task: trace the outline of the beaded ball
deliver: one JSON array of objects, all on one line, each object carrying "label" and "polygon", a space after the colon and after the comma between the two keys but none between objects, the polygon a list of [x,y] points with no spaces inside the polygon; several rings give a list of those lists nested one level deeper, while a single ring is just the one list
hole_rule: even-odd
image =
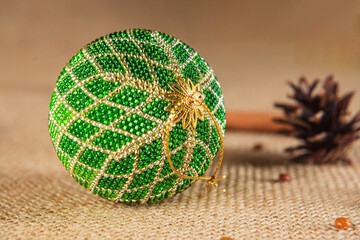
[{"label": "beaded ball", "polygon": [[[164,109],[171,104],[164,96],[170,91],[169,83],[177,83],[176,79],[190,79],[193,84],[199,84],[205,97],[204,103],[210,109],[222,131],[222,137],[225,131],[225,110],[222,92],[218,81],[209,65],[201,56],[185,43],[169,35],[155,31],[136,29],[113,33],[97,39],[80,50],[69,62],[60,74],[51,98],[49,118],[49,130],[53,145],[63,165],[75,180],[90,191],[111,201],[129,203],[157,202],[181,192],[193,184],[194,180],[179,177],[173,172],[165,155],[165,129],[170,112]],[[196,128],[190,127],[183,129],[181,122],[172,125],[169,137],[169,150],[173,164],[177,170],[189,176],[202,176],[212,162],[220,147],[220,137],[213,121],[209,114],[204,113],[205,121],[198,121]]]}]

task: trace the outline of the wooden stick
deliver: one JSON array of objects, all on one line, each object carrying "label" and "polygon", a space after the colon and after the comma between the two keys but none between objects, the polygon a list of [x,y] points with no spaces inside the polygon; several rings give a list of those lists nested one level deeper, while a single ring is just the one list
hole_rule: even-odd
[{"label": "wooden stick", "polygon": [[290,129],[289,126],[273,122],[273,118],[283,118],[284,115],[267,112],[241,112],[231,111],[226,113],[227,127],[226,125],[227,130],[253,131],[258,132],[275,132],[281,129]]}]

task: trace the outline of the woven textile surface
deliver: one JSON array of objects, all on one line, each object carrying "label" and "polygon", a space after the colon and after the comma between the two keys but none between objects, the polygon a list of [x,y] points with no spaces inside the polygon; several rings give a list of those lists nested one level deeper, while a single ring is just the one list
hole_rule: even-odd
[{"label": "woven textile surface", "polygon": [[[205,182],[198,182],[185,191],[160,203],[135,206],[114,203],[92,194],[75,182],[62,166],[53,149],[47,129],[47,98],[50,93],[19,91],[0,92],[0,108],[3,112],[1,124],[0,147],[0,238],[60,238],[69,239],[102,238],[137,239],[142,238],[165,239],[185,238],[190,239],[219,239],[226,236],[237,239],[335,239],[343,237],[356,239],[360,237],[358,230],[336,230],[331,226],[336,218],[343,216],[351,218],[355,224],[360,224],[359,212],[360,186],[360,167],[336,165],[328,166],[308,166],[286,163],[288,157],[282,154],[283,147],[294,143],[287,138],[270,135],[228,132],[225,138],[225,160],[220,175],[227,175],[226,179],[219,182],[218,192],[211,189],[204,193]],[[280,172],[289,172],[293,178],[292,182],[281,183],[275,182]],[[254,152],[251,147],[258,142],[264,143],[264,151]],[[22,112],[22,118],[18,118],[18,112]],[[227,189],[226,194],[221,189]]]}]

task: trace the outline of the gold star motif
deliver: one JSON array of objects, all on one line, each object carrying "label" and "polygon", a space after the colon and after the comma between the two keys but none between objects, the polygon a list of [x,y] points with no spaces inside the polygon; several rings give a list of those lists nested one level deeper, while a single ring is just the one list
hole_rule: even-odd
[{"label": "gold star motif", "polygon": [[166,94],[165,96],[166,100],[172,103],[164,110],[169,111],[173,114],[172,121],[175,123],[182,121],[182,128],[185,129],[190,125],[195,129],[197,124],[198,119],[204,122],[204,112],[203,103],[205,99],[205,95],[201,91],[200,85],[198,84],[194,85],[190,79],[185,80],[181,78],[177,78],[177,84],[173,83],[169,83],[169,87],[171,88],[172,92]]}]

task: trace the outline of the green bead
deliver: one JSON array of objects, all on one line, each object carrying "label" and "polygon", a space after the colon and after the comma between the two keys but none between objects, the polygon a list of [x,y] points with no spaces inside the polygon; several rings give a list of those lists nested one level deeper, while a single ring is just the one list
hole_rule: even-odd
[{"label": "green bead", "polygon": [[[167,34],[154,31],[136,29],[113,33],[97,39],[80,50],[61,71],[50,101],[49,126],[49,133],[60,161],[78,183],[98,195],[111,201],[122,202],[129,204],[158,202],[181,192],[193,184],[194,180],[181,178],[174,173],[165,155],[164,132],[170,113],[164,109],[170,105],[164,95],[170,91],[169,83],[177,83],[176,76],[191,80],[194,84],[199,83],[202,91],[206,96],[204,102],[211,111],[223,131],[225,130],[225,109],[220,85],[209,64],[187,44]],[[204,175],[220,147],[220,137],[211,118],[207,114],[204,121],[199,120],[195,129],[189,128],[183,130],[181,122],[172,127],[169,136],[169,148],[173,165],[177,169],[187,169],[182,174],[199,177]]]}]

